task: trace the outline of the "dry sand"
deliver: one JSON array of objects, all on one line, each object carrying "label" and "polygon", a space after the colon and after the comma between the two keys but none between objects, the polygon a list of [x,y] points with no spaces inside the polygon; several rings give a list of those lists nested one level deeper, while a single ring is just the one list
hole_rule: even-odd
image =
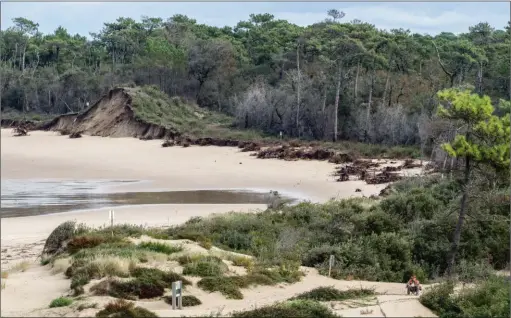
[{"label": "dry sand", "polygon": [[[13,137],[11,130],[1,129],[1,167],[2,179],[21,179],[57,178],[66,179],[125,179],[147,180],[152,182],[119,187],[115,191],[148,191],[157,189],[174,190],[197,189],[248,189],[275,190],[319,202],[323,202],[331,198],[342,198],[378,194],[386,185],[368,185],[361,181],[335,182],[331,175],[335,166],[327,162],[266,160],[257,159],[235,148],[217,147],[161,148],[161,141],[142,141],[131,138],[106,138],[85,136],[79,139],[70,139],[53,132],[31,132],[29,137]],[[96,226],[106,224],[108,217],[108,208],[38,216],[1,219],[2,270],[14,266],[16,261],[29,260],[33,264],[23,272],[9,274],[2,291],[1,316],[14,316],[43,315],[47,316],[64,315],[63,309],[46,309],[50,300],[67,293],[69,281],[64,279],[62,274],[51,275],[47,268],[35,265],[35,261],[45,239],[57,225],[67,220],[74,220]],[[334,285],[341,289],[362,284],[374,286],[377,290],[391,294],[404,295],[404,284],[336,281],[317,274],[314,270],[308,269],[309,273],[302,282],[288,286],[274,287],[258,287],[244,291],[245,300],[227,300],[218,294],[209,294],[199,290],[203,304],[197,309],[173,312],[161,302],[145,303],[144,307],[153,310],[162,316],[173,316],[205,314],[245,309],[273,303],[319,286]],[[265,207],[260,205],[232,205],[195,204],[191,205],[152,205],[116,208],[116,222],[158,226],[181,223],[192,217],[232,211],[250,212]],[[431,312],[420,305],[416,299],[404,296],[408,301],[388,301],[378,307],[381,312],[371,314],[393,316],[432,316]],[[338,309],[342,315],[355,315],[354,309]],[[87,315],[87,309],[80,314]]]}]

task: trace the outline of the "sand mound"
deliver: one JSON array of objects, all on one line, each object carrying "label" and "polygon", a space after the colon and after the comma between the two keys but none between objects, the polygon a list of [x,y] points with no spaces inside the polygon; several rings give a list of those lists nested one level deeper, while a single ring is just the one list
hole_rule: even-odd
[{"label": "sand mound", "polygon": [[60,131],[66,134],[81,133],[94,136],[113,137],[134,137],[144,139],[150,139],[173,138],[180,135],[180,125],[185,121],[191,122],[200,120],[200,117],[192,105],[186,105],[180,100],[173,100],[151,87],[137,87],[135,88],[115,88],[111,90],[90,107],[82,112],[62,115],[43,125],[41,129],[45,130]]}]

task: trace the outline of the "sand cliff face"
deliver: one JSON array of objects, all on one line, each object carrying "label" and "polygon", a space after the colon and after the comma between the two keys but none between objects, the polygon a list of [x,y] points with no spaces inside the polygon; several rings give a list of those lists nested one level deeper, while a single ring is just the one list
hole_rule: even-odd
[{"label": "sand cliff face", "polygon": [[147,122],[141,119],[136,117],[133,107],[133,97],[129,89],[121,88],[116,88],[111,90],[90,107],[81,113],[61,115],[40,127],[41,130],[62,131],[66,131],[70,133],[82,133],[93,136],[112,137],[132,137],[148,139],[175,138],[173,137],[180,135],[178,131],[172,128],[168,128]]}]

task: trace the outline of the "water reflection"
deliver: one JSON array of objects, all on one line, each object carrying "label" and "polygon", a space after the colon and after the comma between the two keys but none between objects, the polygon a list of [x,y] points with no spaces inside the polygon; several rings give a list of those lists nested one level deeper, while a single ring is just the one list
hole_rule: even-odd
[{"label": "water reflection", "polygon": [[[0,217],[7,217],[37,215],[64,212],[82,209],[90,209],[126,205],[155,204],[267,204],[270,200],[270,194],[250,191],[212,190],[174,191],[158,192],[144,192],[110,193],[106,192],[109,187],[131,182],[138,182],[133,180],[124,181],[120,180],[81,181],[21,180],[2,180]],[[283,197],[286,202],[293,202],[293,198]]]}]

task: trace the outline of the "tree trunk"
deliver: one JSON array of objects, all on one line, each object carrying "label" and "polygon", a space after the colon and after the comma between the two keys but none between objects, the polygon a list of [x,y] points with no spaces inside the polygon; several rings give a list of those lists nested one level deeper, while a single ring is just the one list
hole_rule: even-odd
[{"label": "tree trunk", "polygon": [[338,112],[340,95],[340,91],[342,74],[342,68],[340,64],[339,66],[338,73],[337,77],[336,92],[334,110],[334,122],[333,141],[335,142],[337,141],[338,133]]},{"label": "tree trunk", "polygon": [[297,55],[296,59],[297,67],[297,103],[296,122],[296,126],[298,137],[300,137],[300,128],[299,124],[300,114],[300,86],[301,82],[299,56],[299,44],[297,44]]},{"label": "tree trunk", "polygon": [[354,93],[355,101],[357,100],[358,94],[358,83],[360,67],[360,62],[358,62],[357,65],[356,77],[355,78]]},{"label": "tree trunk", "polygon": [[374,81],[375,74],[375,70],[373,68],[372,76],[371,74],[370,84],[368,101],[366,117],[366,128],[365,132],[366,136],[364,137],[368,138],[370,129],[370,119],[371,111],[372,97]]},{"label": "tree trunk", "polygon": [[22,59],[22,72],[23,74],[25,70],[25,66],[26,50],[26,45],[25,45],[23,50]]},{"label": "tree trunk", "polygon": [[468,186],[470,175],[470,158],[465,157],[464,189],[461,202],[459,217],[456,226],[451,247],[451,250],[449,255],[446,273],[448,277],[452,276],[454,269],[456,256],[458,251],[461,235],[462,227],[465,219],[466,213],[468,206]]},{"label": "tree trunk", "polygon": [[481,96],[483,93],[482,82],[483,78],[483,63],[481,62],[479,63],[478,76],[478,91]]},{"label": "tree trunk", "polygon": [[326,108],[327,92],[327,86],[326,83],[324,87],[322,106],[322,112],[324,116]]},{"label": "tree trunk", "polygon": [[[385,105],[385,103],[389,86],[390,80],[391,75],[390,66],[389,67],[389,69],[387,73],[386,81],[384,90],[383,94],[382,101],[381,105]],[[389,65],[392,61],[391,59]]]}]

